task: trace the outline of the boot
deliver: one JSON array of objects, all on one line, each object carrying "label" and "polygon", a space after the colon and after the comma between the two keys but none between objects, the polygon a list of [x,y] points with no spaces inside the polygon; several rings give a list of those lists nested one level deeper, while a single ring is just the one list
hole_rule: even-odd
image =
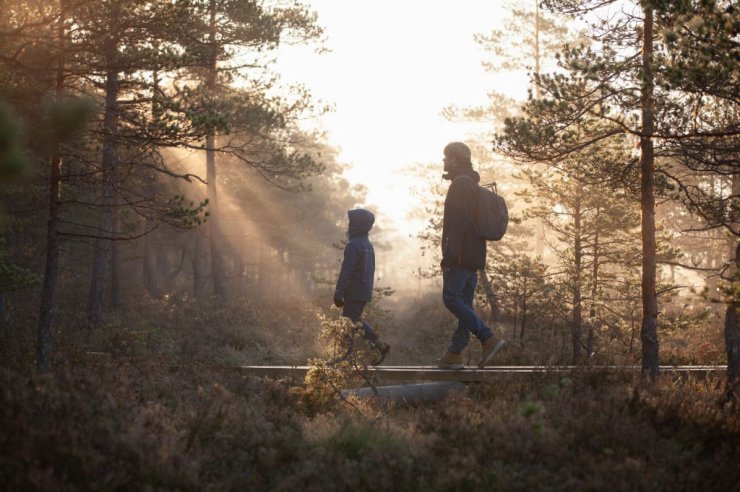
[{"label": "boot", "polygon": [[478,367],[482,368],[488,365],[498,351],[504,346],[506,342],[502,339],[498,339],[494,336],[490,336],[486,341],[482,342],[482,359],[478,362]]},{"label": "boot", "polygon": [[463,359],[461,354],[450,353],[448,350],[442,358],[437,361],[437,367],[441,369],[455,369],[455,370],[464,368]]},{"label": "boot", "polygon": [[390,350],[391,346],[379,338],[371,343],[374,349],[378,351],[379,354],[377,359],[373,361],[372,365],[376,366],[381,364],[383,362]]}]

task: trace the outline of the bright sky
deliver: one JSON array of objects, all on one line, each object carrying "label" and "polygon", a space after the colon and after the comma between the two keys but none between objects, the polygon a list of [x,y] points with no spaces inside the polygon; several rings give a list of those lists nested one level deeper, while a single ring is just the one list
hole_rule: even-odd
[{"label": "bright sky", "polygon": [[330,144],[340,149],[340,161],[352,165],[345,175],[352,182],[368,186],[368,202],[395,221],[402,231],[413,226],[404,219],[417,200],[410,195],[408,181],[398,173],[416,163],[439,162],[441,175],[442,148],[450,141],[466,139],[476,127],[446,121],[439,112],[447,105],[472,106],[486,103],[486,92],[493,89],[521,97],[526,97],[526,77],[516,80],[484,72],[480,62],[487,56],[473,39],[474,33],[488,33],[502,18],[501,2],[492,0],[305,0],[318,12],[319,22],[325,29],[329,53],[317,54],[303,48],[289,48],[280,53],[277,67],[286,82],[299,81],[308,87],[314,96],[335,106],[335,110],[314,124],[328,131]]}]

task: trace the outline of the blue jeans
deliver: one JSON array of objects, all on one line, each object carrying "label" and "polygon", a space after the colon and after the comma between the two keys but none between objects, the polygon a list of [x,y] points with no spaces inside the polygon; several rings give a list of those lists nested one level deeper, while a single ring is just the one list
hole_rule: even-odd
[{"label": "blue jeans", "polygon": [[473,309],[473,299],[478,277],[476,272],[460,267],[455,267],[443,272],[443,301],[448,310],[458,319],[458,327],[454,333],[448,351],[457,354],[461,353],[468,345],[470,333],[474,334],[482,343],[492,336],[492,331],[477,315]]},{"label": "blue jeans", "polygon": [[355,323],[359,321],[362,324],[363,336],[370,341],[374,341],[378,339],[378,335],[373,330],[367,323],[360,319],[363,310],[367,302],[353,300],[345,298],[343,307],[342,316],[346,317]]}]

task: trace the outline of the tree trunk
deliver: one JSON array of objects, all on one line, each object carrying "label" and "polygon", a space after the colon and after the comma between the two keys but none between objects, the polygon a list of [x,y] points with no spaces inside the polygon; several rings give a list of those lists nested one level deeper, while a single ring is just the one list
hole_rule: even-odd
[{"label": "tree trunk", "polygon": [[193,255],[191,260],[193,272],[193,295],[195,299],[203,299],[206,294],[207,277],[206,254],[207,238],[203,226],[196,228],[193,232],[195,239],[195,243]]},{"label": "tree trunk", "polygon": [[[144,224],[144,231],[151,231],[142,238],[142,263],[143,283],[145,289],[153,299],[159,299],[162,294],[162,287],[160,283],[160,273],[157,267],[157,261],[158,245],[156,239],[155,221],[151,218],[147,217]],[[152,92],[151,113],[152,121],[156,126],[160,123],[162,112],[160,101],[159,82],[159,72],[155,69],[152,73]],[[156,192],[157,182],[156,172],[150,171],[147,185],[150,195],[154,196]],[[162,267],[168,263],[164,261]]]},{"label": "tree trunk", "polygon": [[10,340],[9,337],[10,336],[9,329],[7,321],[8,321],[7,309],[6,294],[0,291],[0,342],[1,346],[6,347]]},{"label": "tree trunk", "polygon": [[268,270],[269,272],[269,253],[266,246],[260,243],[259,250],[259,256],[257,270],[257,288],[260,295],[264,297],[267,296],[267,291],[269,287]]},{"label": "tree trunk", "polygon": [[[120,241],[113,241],[111,244],[111,297],[110,295],[111,306],[115,309],[122,307],[123,303],[122,285],[123,281],[123,270],[122,245]],[[121,213],[120,206],[115,201],[112,205],[112,237],[122,237],[122,230],[120,214]],[[116,182],[115,173],[114,169],[114,182]]]},{"label": "tree trunk", "polygon": [[574,267],[573,290],[573,314],[572,337],[572,345],[573,355],[572,362],[575,366],[580,359],[581,355],[582,321],[582,294],[581,290],[582,264],[581,218],[581,210],[580,191],[576,198],[574,209]]},{"label": "tree trunk", "polygon": [[[535,60],[535,76],[539,76],[541,69],[540,40],[540,11],[539,4],[540,0],[535,0],[535,34],[534,38]],[[538,84],[535,84],[534,91],[535,99],[538,100],[540,99],[540,89]]]},{"label": "tree trunk", "polygon": [[[540,38],[540,25],[541,17],[539,5],[539,0],[535,0],[534,46],[534,75],[539,76],[541,69]],[[535,236],[535,255],[543,258],[545,249],[545,224],[543,218],[537,218],[534,227],[536,231]],[[540,100],[540,88],[537,82],[533,86],[535,100]]]},{"label": "tree trunk", "polygon": [[[211,270],[213,281],[214,293],[222,300],[227,300],[227,288],[223,262],[223,255],[221,243],[223,239],[220,233],[220,218],[218,205],[215,156],[215,134],[211,130],[206,137],[207,184],[209,215],[208,223],[210,236]],[[215,95],[217,76],[216,1],[210,0],[210,34],[209,41],[212,49],[207,84],[207,90],[211,96]]]},{"label": "tree trunk", "polygon": [[518,316],[519,296],[515,294],[514,299],[514,316],[511,336],[510,340],[514,343],[516,339]]},{"label": "tree trunk", "polygon": [[157,261],[156,254],[157,248],[155,232],[153,229],[152,219],[147,219],[145,223],[145,230],[151,230],[151,232],[142,238],[142,249],[143,277],[144,287],[149,294],[154,299],[159,299],[162,293],[160,288],[159,275],[157,268]]},{"label": "tree trunk", "polygon": [[642,118],[642,132],[640,140],[641,152],[640,164],[641,168],[641,206],[642,218],[641,222],[642,242],[642,277],[641,281],[642,299],[642,318],[640,335],[642,344],[642,371],[654,379],[658,373],[659,367],[658,363],[659,345],[657,333],[657,318],[658,314],[656,284],[656,260],[654,174],[654,155],[652,138],[654,131],[654,86],[652,62],[653,56],[653,9],[646,3],[643,7],[644,14],[642,62],[643,75],[641,100]]},{"label": "tree trunk", "polygon": [[[727,357],[727,378],[725,396],[728,400],[737,398],[740,385],[740,241],[736,241],[734,252],[734,268],[730,271],[732,282],[730,289],[728,305],[726,310],[724,332]],[[740,175],[734,174],[732,182],[732,193],[735,197],[740,196]],[[736,235],[740,232],[740,225],[736,224],[733,228]]]},{"label": "tree trunk", "polygon": [[594,353],[595,335],[595,327],[597,312],[598,281],[599,277],[599,231],[600,208],[597,204],[595,218],[595,225],[593,248],[592,288],[591,293],[591,307],[589,315],[589,321],[587,341],[587,358],[590,358],[592,353]]},{"label": "tree trunk", "polygon": [[[50,172],[48,198],[48,209],[46,258],[40,304],[40,310],[37,341],[36,366],[42,372],[50,372],[52,365],[52,333],[54,300],[56,289],[58,273],[59,243],[59,215],[61,192],[61,173],[62,161],[60,143],[56,142],[54,151],[50,161]],[[58,100],[61,96],[64,89],[64,79],[66,47],[65,19],[66,15],[66,0],[60,0],[59,4],[60,10],[57,28],[58,44],[57,69],[55,87],[55,95]]]},{"label": "tree trunk", "polygon": [[501,313],[499,304],[492,286],[492,284],[485,270],[483,269],[479,271],[479,279],[486,295],[486,299],[489,306],[491,320],[495,322],[500,322],[501,318]]},{"label": "tree trunk", "polygon": [[106,90],[104,124],[104,133],[102,163],[102,189],[101,210],[99,222],[99,238],[96,243],[93,265],[89,303],[89,318],[90,328],[98,327],[103,311],[105,302],[107,285],[110,275],[111,238],[114,227],[113,205],[114,201],[114,173],[117,162],[116,138],[118,123],[118,115],[117,100],[119,88],[118,72],[113,63],[115,55],[109,54],[108,62],[109,70],[106,77]]},{"label": "tree trunk", "polygon": [[527,298],[528,294],[525,289],[522,304],[522,318],[519,335],[520,346],[524,346],[523,340],[525,331],[527,327]]},{"label": "tree trunk", "polygon": [[737,397],[738,386],[740,386],[740,298],[740,259],[740,241],[736,247],[734,254],[735,272],[734,270],[731,298],[726,310],[724,332],[727,357],[727,372],[726,397],[729,399]]},{"label": "tree trunk", "polygon": [[211,266],[211,273],[213,280],[214,293],[222,300],[226,300],[228,295],[224,267],[222,245],[223,238],[220,232],[220,220],[217,193],[216,180],[215,151],[215,136],[209,135],[206,140],[207,156],[208,204],[209,211],[209,215],[207,223],[210,242]]}]

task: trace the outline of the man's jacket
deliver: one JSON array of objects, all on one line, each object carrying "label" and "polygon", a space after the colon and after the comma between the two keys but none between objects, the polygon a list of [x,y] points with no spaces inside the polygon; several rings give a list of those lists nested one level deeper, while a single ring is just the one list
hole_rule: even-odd
[{"label": "man's jacket", "polygon": [[[444,205],[442,240],[442,258],[441,267],[452,267],[461,266],[473,271],[484,269],[486,260],[486,241],[476,233],[473,223],[473,219],[478,199],[478,185],[480,178],[479,174],[470,167],[465,166],[456,168],[444,177],[452,181],[448,190]],[[473,179],[462,177],[463,173]]]},{"label": "man's jacket", "polygon": [[349,226],[349,240],[344,251],[344,256],[334,296],[336,298],[367,302],[371,300],[373,292],[375,265],[374,249],[368,238],[368,234],[374,223],[375,217],[370,211],[361,209],[348,210]]}]

